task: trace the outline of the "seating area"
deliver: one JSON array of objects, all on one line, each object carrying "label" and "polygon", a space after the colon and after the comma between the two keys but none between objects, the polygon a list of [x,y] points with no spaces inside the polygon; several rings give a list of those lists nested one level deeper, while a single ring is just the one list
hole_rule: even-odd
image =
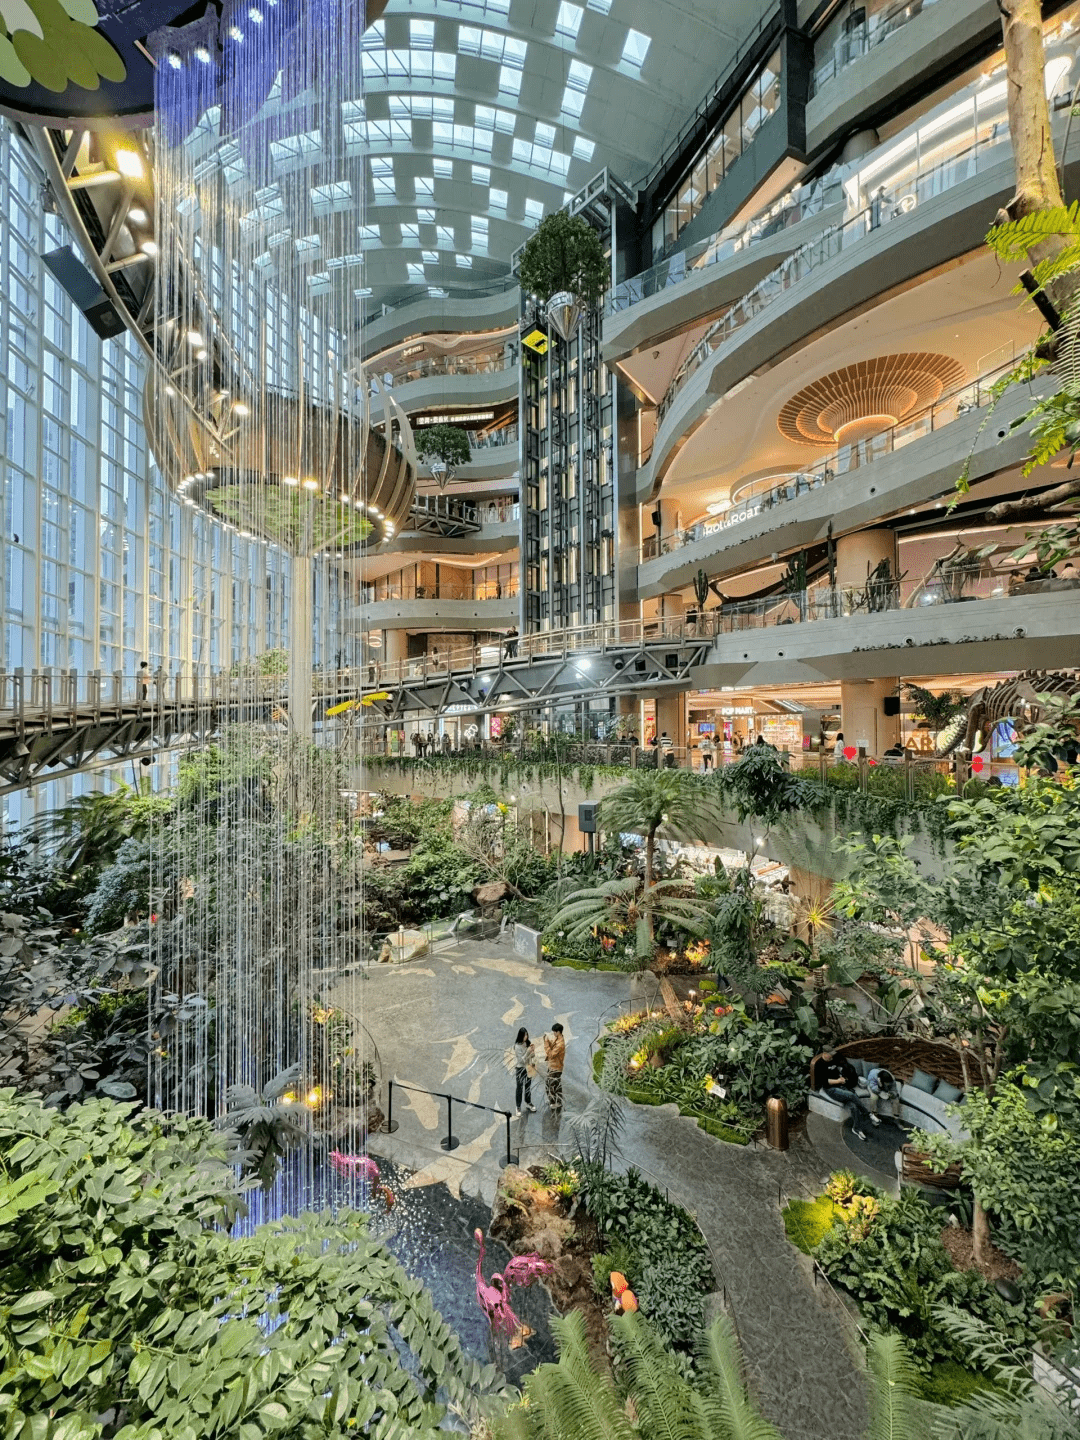
[{"label": "seating area", "polygon": [[[897,1080],[896,1118],[908,1125],[930,1131],[947,1131],[959,1140],[968,1137],[960,1115],[951,1112],[952,1108],[962,1103],[966,1087],[959,1056],[950,1046],[904,1037],[869,1037],[837,1047],[834,1054],[849,1061],[859,1076],[858,1095],[869,1099],[870,1092],[865,1082],[870,1070],[876,1066],[887,1068]],[[824,1087],[823,1062],[819,1054],[812,1063],[809,1107],[812,1112],[839,1123],[850,1117],[851,1105],[828,1094]]]}]

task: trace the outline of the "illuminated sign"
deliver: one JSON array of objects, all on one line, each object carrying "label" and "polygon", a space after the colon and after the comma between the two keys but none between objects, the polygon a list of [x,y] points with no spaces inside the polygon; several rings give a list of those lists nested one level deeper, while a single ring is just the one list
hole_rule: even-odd
[{"label": "illuminated sign", "polygon": [[545,354],[549,346],[549,339],[545,332],[538,328],[535,328],[522,338],[522,343],[540,355]]}]

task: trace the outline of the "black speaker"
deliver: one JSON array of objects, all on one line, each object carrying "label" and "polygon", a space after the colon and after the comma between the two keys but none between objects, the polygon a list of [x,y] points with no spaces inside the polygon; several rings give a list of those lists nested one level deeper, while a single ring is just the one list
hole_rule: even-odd
[{"label": "black speaker", "polygon": [[900,696],[885,696],[883,702],[883,712],[885,716],[896,716],[900,714],[901,708]]},{"label": "black speaker", "polygon": [[71,246],[65,246],[42,255],[42,259],[54,278],[84,315],[93,330],[102,339],[114,338],[125,330],[124,322],[105,293],[89,270],[75,254]]},{"label": "black speaker", "polygon": [[596,802],[578,804],[578,820],[579,830],[584,834],[596,834],[596,821],[598,806]]},{"label": "black speaker", "polygon": [[677,669],[679,661],[679,657],[677,653],[670,653],[665,655],[665,665],[668,670],[673,670]]}]

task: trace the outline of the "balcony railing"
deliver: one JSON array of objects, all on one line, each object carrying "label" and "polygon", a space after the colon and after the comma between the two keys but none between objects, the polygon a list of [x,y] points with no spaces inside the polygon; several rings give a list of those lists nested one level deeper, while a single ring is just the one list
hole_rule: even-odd
[{"label": "balcony railing", "polygon": [[941,397],[938,401],[893,426],[854,445],[843,446],[810,467],[801,470],[776,483],[759,482],[762,487],[732,501],[729,510],[712,521],[700,521],[661,540],[655,536],[646,537],[641,548],[643,560],[674,552],[708,537],[743,524],[776,507],[823,487],[837,478],[863,468],[991,403],[995,385],[1014,367],[1012,360]]},{"label": "balcony railing", "polygon": [[373,662],[367,667],[366,684],[380,686],[411,680],[439,679],[452,672],[489,672],[506,664],[547,662],[578,655],[601,656],[610,651],[626,651],[646,645],[698,646],[728,634],[783,625],[852,618],[899,610],[1052,593],[1077,595],[1080,578],[1026,577],[1015,567],[986,564],[970,567],[945,566],[923,578],[869,582],[862,587],[821,585],[797,592],[723,603],[713,610],[677,618],[615,622],[517,636],[396,662]]},{"label": "balcony railing", "polygon": [[977,142],[913,178],[907,178],[890,190],[883,185],[869,205],[793,252],[708,329],[674,376],[657,411],[657,430],[686,382],[741,329],[816,270],[885,225],[902,219],[927,199],[960,184],[1001,158],[1001,146],[1009,140],[1006,132],[993,139]]},{"label": "balcony railing", "polygon": [[470,446],[472,451],[502,447],[508,445],[517,445],[518,439],[518,426],[514,424],[491,432],[484,436],[470,439]]},{"label": "balcony railing", "polygon": [[519,592],[519,581],[515,578],[504,581],[481,582],[474,584],[450,581],[440,581],[429,585],[419,584],[412,581],[397,583],[380,583],[379,587],[365,587],[362,596],[363,603],[376,604],[386,601],[416,600],[491,601],[515,598]]},{"label": "balcony railing", "polygon": [[869,18],[846,34],[833,45],[831,54],[814,71],[811,78],[811,98],[825,84],[832,80],[846,67],[892,37],[936,2],[936,0],[904,0]]},{"label": "balcony railing", "polygon": [[730,259],[735,255],[761,241],[767,239],[844,198],[839,175],[828,175],[817,181],[797,187],[761,212],[745,225],[727,228],[673,255],[613,289],[607,299],[605,309],[608,314],[619,313],[671,287],[680,285],[707,268]]},{"label": "balcony railing", "polygon": [[517,364],[516,350],[509,355],[500,350],[497,354],[431,356],[400,366],[397,370],[388,369],[381,375],[384,385],[391,388],[431,377],[446,376],[492,374],[515,368]]}]

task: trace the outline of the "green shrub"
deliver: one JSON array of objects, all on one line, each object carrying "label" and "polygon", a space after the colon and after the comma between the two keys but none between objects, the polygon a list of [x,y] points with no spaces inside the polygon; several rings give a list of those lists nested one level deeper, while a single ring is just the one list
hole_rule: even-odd
[{"label": "green shrub", "polygon": [[812,1201],[794,1199],[789,1202],[782,1212],[784,1227],[789,1240],[803,1253],[810,1255],[840,1217],[840,1209],[828,1195],[823,1195]]},{"label": "green shrub", "polygon": [[923,1380],[922,1392],[925,1399],[939,1405],[954,1407],[964,1405],[980,1392],[995,1388],[988,1377],[968,1369],[953,1359],[934,1361]]},{"label": "green shrub", "polygon": [[638,1284],[641,1273],[641,1265],[639,1253],[630,1246],[619,1240],[612,1240],[605,1251],[593,1255],[592,1260],[594,1287],[596,1294],[601,1297],[610,1296],[610,1277],[613,1271],[623,1274],[632,1289]]},{"label": "green shrub", "polygon": [[670,1255],[643,1266],[636,1293],[641,1313],[646,1316],[669,1346],[674,1349],[701,1330],[704,1319],[705,1290],[689,1284],[686,1263],[680,1255]]}]

